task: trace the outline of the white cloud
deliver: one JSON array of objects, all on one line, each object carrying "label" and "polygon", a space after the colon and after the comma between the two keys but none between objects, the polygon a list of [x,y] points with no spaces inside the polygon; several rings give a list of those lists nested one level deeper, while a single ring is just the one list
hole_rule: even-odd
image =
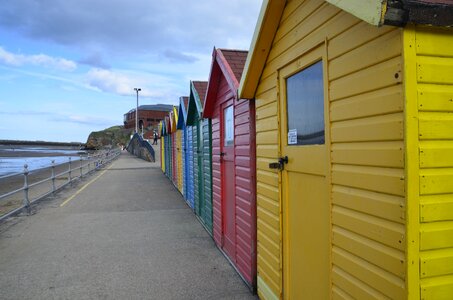
[{"label": "white cloud", "polygon": [[167,101],[177,100],[179,96],[176,96],[178,88],[178,86],[174,81],[173,83],[172,74],[167,77],[164,75],[157,75],[150,73],[125,70],[111,70],[99,69],[91,69],[87,74],[87,81],[90,86],[104,92],[117,94],[123,96],[128,96],[135,95],[134,87],[141,88],[140,97],[144,97],[156,99],[160,99],[164,98],[164,102]]},{"label": "white cloud", "polygon": [[63,58],[57,57],[53,57],[43,54],[29,55],[19,54],[15,54],[6,50],[0,46],[0,62],[7,65],[14,66],[19,66],[30,65],[41,66],[60,70],[65,71],[72,71],[77,68],[77,64],[70,60]]}]

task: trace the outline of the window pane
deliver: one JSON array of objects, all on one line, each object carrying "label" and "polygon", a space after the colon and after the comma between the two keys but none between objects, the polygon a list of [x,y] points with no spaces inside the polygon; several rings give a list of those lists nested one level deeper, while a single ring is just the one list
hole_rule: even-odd
[{"label": "window pane", "polygon": [[288,131],[288,145],[300,145],[325,144],[324,117],[324,106],[323,73],[322,61],[320,61],[286,79],[287,93],[287,109]]},{"label": "window pane", "polygon": [[234,135],[234,131],[233,110],[233,106],[230,106],[224,109],[224,145],[226,146],[233,145]]}]

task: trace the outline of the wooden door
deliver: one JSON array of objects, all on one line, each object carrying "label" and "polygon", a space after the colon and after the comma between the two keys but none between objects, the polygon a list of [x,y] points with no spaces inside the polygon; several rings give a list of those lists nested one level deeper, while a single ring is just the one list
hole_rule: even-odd
[{"label": "wooden door", "polygon": [[235,245],[236,241],[235,236],[235,215],[234,172],[234,114],[233,99],[221,105],[221,173],[222,181],[221,185],[222,193],[222,204],[223,238],[223,249],[234,262],[235,254]]},{"label": "wooden door", "polygon": [[[279,71],[280,95],[280,113],[281,125],[280,140],[283,170],[281,176],[281,187],[283,207],[283,229],[284,299],[330,299],[330,184],[329,171],[330,165],[328,144],[330,140],[329,133],[329,107],[327,97],[327,74],[323,52],[324,47],[319,47]],[[287,156],[287,164],[283,162]]]}]

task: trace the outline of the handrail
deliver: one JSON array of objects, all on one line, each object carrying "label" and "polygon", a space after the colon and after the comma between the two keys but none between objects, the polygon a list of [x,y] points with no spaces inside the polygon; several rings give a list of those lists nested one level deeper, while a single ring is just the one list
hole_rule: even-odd
[{"label": "handrail", "polygon": [[[69,158],[68,162],[57,164],[52,159],[51,170],[51,176],[30,184],[28,183],[29,175],[28,165],[25,163],[23,172],[8,175],[0,177],[0,181],[13,176],[24,175],[24,187],[0,195],[0,201],[6,198],[22,191],[24,192],[23,200],[21,206],[0,216],[0,221],[1,221],[25,208],[28,214],[30,214],[30,205],[35,202],[51,194],[55,194],[55,192],[88,174],[99,169],[100,168],[120,155],[122,150],[118,149],[115,149],[113,150],[102,151],[92,156],[89,155],[85,158],[81,155],[79,160],[73,161]],[[29,198],[30,189],[48,181],[52,181],[52,186],[50,190],[46,191],[41,195],[31,200]],[[56,187],[55,182],[56,179],[68,174],[68,181],[60,186]],[[68,163],[68,170],[55,174],[55,168],[67,163]],[[79,167],[72,168],[72,163],[77,161],[80,161]],[[73,172],[78,170],[80,171],[80,175],[76,176],[71,176]],[[47,169],[50,167],[46,167],[32,171],[35,172],[41,170]],[[85,173],[82,170],[87,169]],[[86,164],[82,162],[86,160]]]}]

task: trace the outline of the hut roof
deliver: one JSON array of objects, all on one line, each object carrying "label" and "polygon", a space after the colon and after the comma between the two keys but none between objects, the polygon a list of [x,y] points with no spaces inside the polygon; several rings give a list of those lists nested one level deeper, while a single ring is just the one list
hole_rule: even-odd
[{"label": "hut roof", "polygon": [[219,83],[221,76],[225,78],[228,83],[230,89],[236,97],[237,90],[243,73],[248,53],[248,51],[241,50],[219,49],[214,48],[212,56],[213,57],[209,79],[203,111],[203,117],[211,117],[213,111]]}]

